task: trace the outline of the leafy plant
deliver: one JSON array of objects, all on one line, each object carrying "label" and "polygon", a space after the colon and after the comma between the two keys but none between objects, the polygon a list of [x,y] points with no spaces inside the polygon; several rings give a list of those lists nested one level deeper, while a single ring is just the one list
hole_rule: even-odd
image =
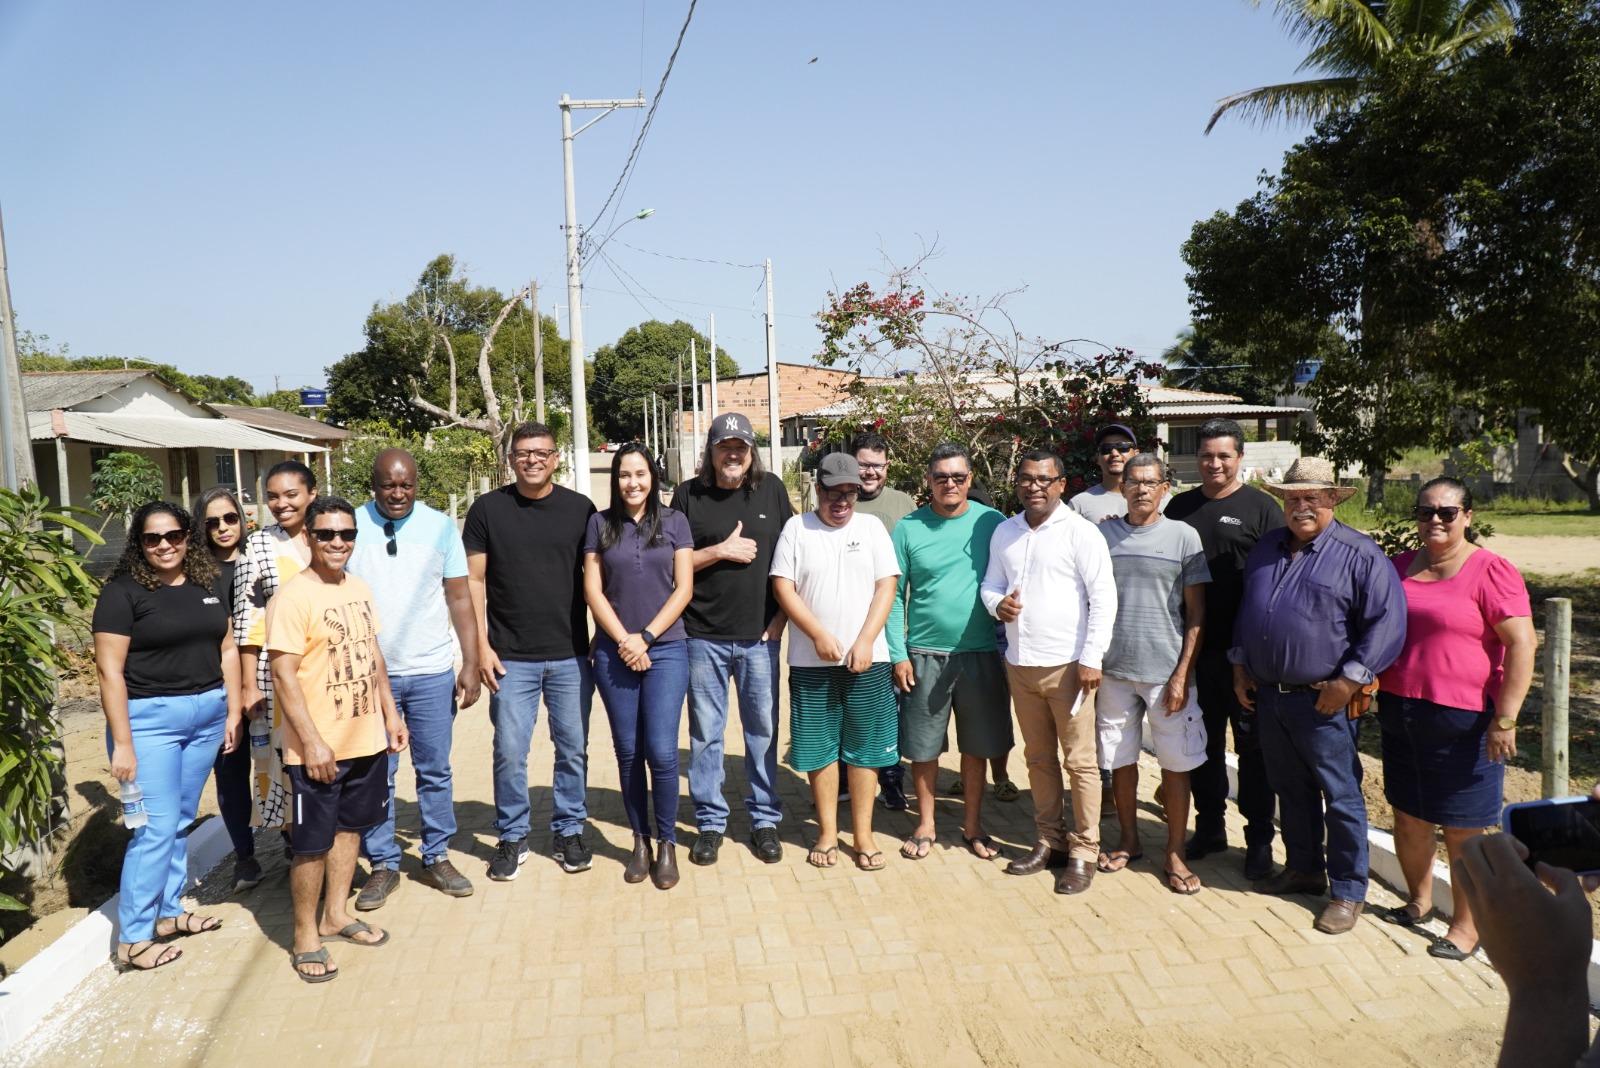
[{"label": "leafy plant", "polygon": [[500,466],[494,441],[480,432],[458,427],[437,429],[424,434],[413,434],[390,422],[364,421],[348,425],[357,434],[342,447],[333,466],[332,491],[359,505],[369,494],[372,465],[379,453],[388,448],[403,448],[412,453],[418,468],[418,498],[438,509],[446,510],[451,493],[459,495],[463,506],[469,486],[475,491],[481,477],[489,477],[491,486],[499,485]]},{"label": "leafy plant", "polygon": [[[101,536],[68,513],[79,509],[52,512],[39,489],[30,486],[19,492],[0,489],[0,651],[0,855],[36,841],[48,830],[61,757],[57,751],[58,727],[52,712],[58,674],[69,668],[71,655],[62,635],[83,631],[82,611],[92,607],[99,584],[83,569],[81,557],[47,522],[73,530],[93,544],[103,544]],[[15,910],[26,907],[8,895],[0,894],[0,909]]]},{"label": "leafy plant", "polygon": [[91,506],[106,515],[99,528],[101,533],[116,515],[127,517],[145,503],[162,498],[166,491],[165,479],[158,465],[152,460],[140,454],[117,450],[103,458],[96,466],[91,476]]}]

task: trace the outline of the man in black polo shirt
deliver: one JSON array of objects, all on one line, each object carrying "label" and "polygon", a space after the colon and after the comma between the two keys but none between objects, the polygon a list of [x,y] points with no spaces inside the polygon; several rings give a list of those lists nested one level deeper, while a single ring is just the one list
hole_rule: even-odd
[{"label": "man in black polo shirt", "polygon": [[491,690],[490,717],[493,726],[495,825],[500,841],[487,873],[492,880],[514,880],[528,854],[526,842],[530,829],[527,760],[541,695],[546,706],[555,753],[552,821],[553,855],[567,873],[587,870],[592,857],[582,838],[586,815],[586,750],[593,685],[587,658],[589,637],[582,587],[582,550],[588,519],[596,510],[589,498],[552,482],[560,459],[553,432],[543,424],[528,421],[514,428],[510,453],[516,481],[480,497],[468,511],[463,534],[470,588],[479,629],[478,643],[482,681]]},{"label": "man in black polo shirt", "polygon": [[1199,533],[1212,579],[1206,594],[1206,620],[1194,678],[1207,736],[1206,762],[1191,773],[1191,787],[1196,809],[1196,829],[1185,850],[1189,861],[1226,850],[1225,809],[1227,794],[1225,730],[1231,722],[1238,761],[1238,805],[1246,824],[1245,876],[1253,880],[1267,876],[1272,868],[1274,796],[1267,780],[1253,713],[1242,709],[1234,693],[1232,666],[1226,659],[1243,590],[1243,562],[1262,534],[1284,525],[1283,508],[1267,494],[1238,480],[1244,445],[1241,426],[1233,420],[1213,419],[1200,426],[1198,460],[1202,485],[1172,497],[1165,516],[1186,522]]}]

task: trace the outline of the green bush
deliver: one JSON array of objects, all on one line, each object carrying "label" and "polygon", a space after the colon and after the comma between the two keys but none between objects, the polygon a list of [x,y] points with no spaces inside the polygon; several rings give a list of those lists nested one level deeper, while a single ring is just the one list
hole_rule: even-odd
[{"label": "green bush", "polygon": [[369,498],[372,467],[377,455],[387,448],[405,448],[415,457],[418,470],[418,498],[438,509],[447,510],[451,493],[458,494],[464,504],[469,485],[475,494],[480,478],[488,477],[491,487],[501,484],[494,442],[481,432],[457,428],[434,430],[425,435],[411,435],[385,422],[359,422],[348,427],[358,435],[342,446],[333,465],[332,491],[358,505]]},{"label": "green bush", "polygon": [[104,457],[96,466],[91,475],[91,505],[106,516],[99,527],[102,532],[115,516],[129,517],[136,509],[153,500],[162,499],[166,493],[166,479],[155,461],[138,453],[115,451]]},{"label": "green bush", "polygon": [[[104,544],[99,535],[69,514],[48,511],[48,502],[34,486],[19,493],[0,488],[0,855],[36,841],[49,830],[56,779],[62,761],[57,750],[58,728],[53,712],[57,676],[69,666],[70,653],[62,635],[83,630],[82,612],[92,607],[99,585],[83,568],[80,556],[56,531],[44,529],[46,521],[75,531],[93,544]],[[8,895],[0,894],[0,909],[20,910],[25,906]]]}]

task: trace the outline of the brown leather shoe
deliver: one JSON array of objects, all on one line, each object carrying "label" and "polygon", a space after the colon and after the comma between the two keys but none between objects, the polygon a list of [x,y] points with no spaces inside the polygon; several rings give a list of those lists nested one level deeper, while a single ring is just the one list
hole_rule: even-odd
[{"label": "brown leather shoe", "polygon": [[1315,930],[1334,935],[1346,933],[1353,929],[1364,907],[1364,902],[1333,899],[1325,907],[1314,924]]},{"label": "brown leather shoe", "polygon": [[1064,865],[1068,858],[1067,854],[1041,841],[1027,855],[1009,862],[1004,870],[1006,874],[1023,876],[1035,874],[1048,868],[1058,868]]},{"label": "brown leather shoe", "polygon": [[1302,873],[1286,867],[1274,875],[1253,883],[1251,888],[1254,892],[1271,895],[1306,894],[1320,895],[1326,892],[1328,886],[1326,876],[1322,874]]},{"label": "brown leather shoe", "polygon": [[679,873],[675,857],[675,843],[663,842],[658,845],[656,861],[651,865],[650,873],[654,886],[662,891],[670,889],[679,883]]},{"label": "brown leather shoe", "polygon": [[625,883],[636,884],[642,882],[649,876],[653,866],[650,839],[643,835],[635,834],[634,839],[633,850],[623,872]]},{"label": "brown leather shoe", "polygon": [[1095,863],[1074,858],[1070,858],[1057,874],[1055,884],[1055,893],[1070,895],[1082,893],[1090,887],[1095,873]]}]

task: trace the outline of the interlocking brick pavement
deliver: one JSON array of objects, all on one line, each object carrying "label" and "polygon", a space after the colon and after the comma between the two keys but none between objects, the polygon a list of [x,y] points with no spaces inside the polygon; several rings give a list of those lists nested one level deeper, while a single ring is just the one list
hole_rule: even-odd
[{"label": "interlocking brick pavement", "polygon": [[[392,944],[376,949],[332,945],[341,977],[320,987],[299,983],[289,968],[290,902],[274,834],[261,838],[268,878],[240,900],[227,896],[225,864],[194,896],[226,925],[219,933],[184,940],[182,961],[153,973],[118,976],[101,967],[9,1058],[12,1064],[87,1065],[484,1064],[570,1063],[727,1064],[1300,1064],[1346,1060],[1371,1065],[1484,1063],[1496,1052],[1506,993],[1482,958],[1459,964],[1427,957],[1425,937],[1364,918],[1350,935],[1334,938],[1311,930],[1316,902],[1249,894],[1236,851],[1195,864],[1207,887],[1193,898],[1168,893],[1157,869],[1164,830],[1148,797],[1157,775],[1144,775],[1140,820],[1147,858],[1074,899],[1054,895],[1048,874],[1017,879],[959,847],[960,801],[939,799],[939,843],[923,862],[904,861],[895,851],[914,819],[877,810],[887,869],[859,873],[846,843],[837,869],[808,868],[802,850],[815,829],[804,778],[782,769],[784,862],[764,866],[744,844],[742,752],[736,725],[729,730],[727,787],[736,813],[719,865],[701,869],[682,859],[683,882],[669,893],[620,879],[629,843],[603,707],[596,698],[590,748],[591,871],[568,876],[548,857],[551,747],[541,727],[531,761],[535,854],[512,884],[492,883],[483,874],[494,844],[487,702],[459,716],[454,762],[460,830],[453,859],[477,886],[471,899],[451,900],[409,879],[374,919],[392,931]],[[1032,823],[1027,790],[1019,803],[986,802],[987,825],[1012,857],[1029,846]],[[403,874],[416,872],[414,784],[402,766],[399,821],[410,851]],[[685,853],[693,831],[686,787],[678,823]],[[1374,903],[1399,900],[1375,883]],[[1020,750],[1009,770],[1025,786]]]}]

